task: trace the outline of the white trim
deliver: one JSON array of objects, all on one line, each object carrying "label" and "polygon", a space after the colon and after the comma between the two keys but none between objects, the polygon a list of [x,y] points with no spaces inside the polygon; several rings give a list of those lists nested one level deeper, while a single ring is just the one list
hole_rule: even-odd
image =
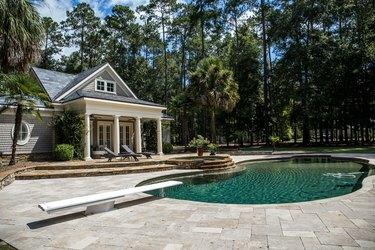
[{"label": "white trim", "polygon": [[[122,125],[123,129],[123,141],[125,145],[126,143],[126,128],[128,125],[129,129],[129,144],[128,146],[134,150],[134,123],[132,122],[128,122],[120,121],[120,128]],[[119,139],[121,140],[120,133],[119,135]]]},{"label": "white trim", "polygon": [[[37,107],[37,110],[42,111],[51,111],[51,112],[55,110],[54,108]],[[17,107],[18,106],[11,105],[7,107],[9,108],[16,109]],[[0,104],[0,108],[1,107],[7,106],[5,105]]]},{"label": "white trim", "polygon": [[[113,144],[113,127],[114,123],[110,121],[97,121],[97,142],[95,146],[106,146],[107,138],[108,140],[106,133],[106,126],[110,126],[110,144],[109,148],[112,148]],[[99,126],[103,126],[103,145],[100,145],[99,141]]]},{"label": "white trim", "polygon": [[[161,110],[165,110],[168,108],[161,106],[155,106],[142,104],[138,104],[123,102],[119,101],[107,100],[93,98],[87,97],[83,97],[84,102],[85,101],[102,102],[112,104],[119,104],[131,106],[140,107],[144,107],[157,109]],[[72,100],[75,101],[80,99],[75,99],[77,100]]]},{"label": "white trim", "polygon": [[[115,81],[107,80],[100,78],[95,78],[95,91],[100,92],[112,94],[117,94],[117,90],[116,85],[117,85]],[[97,87],[98,80],[99,81],[104,82],[104,90],[99,90]],[[108,83],[112,83],[114,86],[114,91],[112,92],[107,90],[108,88]]]},{"label": "white trim", "polygon": [[118,79],[126,88],[131,94],[135,99],[139,99],[138,98],[128,86],[117,73],[111,66],[112,65],[108,64],[109,67]]},{"label": "white trim", "polygon": [[[27,122],[23,121],[21,123],[20,131],[19,131],[20,133],[22,129],[22,125],[25,125],[27,129],[27,137],[23,140],[17,140],[17,145],[18,145],[22,146],[27,144],[29,142],[31,135],[31,130],[30,126]],[[13,125],[11,132],[11,137],[13,141],[14,131],[15,125]]]},{"label": "white trim", "polygon": [[95,75],[110,64],[107,63],[105,64],[97,70],[78,83],[70,89],[64,93],[59,96],[60,97],[55,98],[56,101],[59,101],[66,96],[74,91],[79,87],[85,82],[93,76],[91,75]]},{"label": "white trim", "polygon": [[60,97],[55,98],[56,101],[59,101],[80,87],[88,80],[94,75],[95,75],[107,67],[111,70],[122,85],[129,91],[133,98],[138,99],[137,97],[128,86],[117,73],[111,66],[109,63],[106,63],[100,68],[94,72],[78,83],[70,89],[64,93],[59,96]]},{"label": "white trim", "polygon": [[[43,108],[41,107],[36,109],[41,112],[41,116],[45,116],[48,117],[53,116],[54,112],[56,112],[60,111],[52,108]],[[8,109],[2,112],[0,115],[2,114],[7,115],[15,115],[15,109],[18,107],[14,106],[8,106]],[[6,106],[4,105],[0,105],[0,107]]]}]

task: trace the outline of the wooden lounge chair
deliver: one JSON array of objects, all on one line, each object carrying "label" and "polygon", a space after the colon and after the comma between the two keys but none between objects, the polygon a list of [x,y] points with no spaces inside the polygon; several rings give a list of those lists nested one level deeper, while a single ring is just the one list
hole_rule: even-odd
[{"label": "wooden lounge chair", "polygon": [[126,152],[132,154],[138,154],[146,156],[147,159],[151,159],[152,158],[151,155],[153,153],[149,152],[139,152],[135,153],[126,145],[122,145],[122,147],[125,151]]},{"label": "wooden lounge chair", "polygon": [[142,156],[140,155],[128,153],[126,152],[117,154],[113,152],[113,151],[106,147],[103,147],[104,151],[106,151],[106,153],[105,155],[108,159],[108,161],[112,161],[113,158],[120,157],[123,159],[128,158],[132,158],[136,161],[139,161],[138,157]]}]

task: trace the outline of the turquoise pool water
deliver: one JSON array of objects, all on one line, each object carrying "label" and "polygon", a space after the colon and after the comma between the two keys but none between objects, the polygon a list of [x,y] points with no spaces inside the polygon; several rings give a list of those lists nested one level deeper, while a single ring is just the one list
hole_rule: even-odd
[{"label": "turquoise pool water", "polygon": [[185,177],[181,176],[169,177],[152,181],[178,180],[185,183],[179,186],[153,191],[148,193],[156,196],[187,200],[215,203],[240,204],[264,204],[281,203],[300,202],[339,196],[353,192],[361,188],[362,180],[369,174],[369,165],[347,161],[336,160],[329,158],[308,158],[304,159],[296,159],[277,161],[269,161],[250,163],[245,163],[243,171],[229,172],[213,174],[203,174]]}]

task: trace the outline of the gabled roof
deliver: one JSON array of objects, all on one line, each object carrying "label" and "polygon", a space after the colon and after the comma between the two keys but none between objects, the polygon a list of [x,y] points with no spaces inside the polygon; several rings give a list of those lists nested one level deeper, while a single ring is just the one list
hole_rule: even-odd
[{"label": "gabled roof", "polygon": [[65,86],[72,81],[73,81],[76,76],[76,75],[69,74],[60,72],[43,69],[34,67],[32,69],[33,71],[44,88],[52,101],[54,100]]},{"label": "gabled roof", "polygon": [[[76,75],[54,71],[33,67],[32,70],[49,96],[52,102],[60,102],[62,103],[79,99],[84,97],[115,101],[136,104],[159,107],[163,107],[162,105],[138,99],[128,86],[123,81],[109,64],[105,63],[106,64],[101,64]],[[131,97],[102,93],[103,92],[89,91],[80,89],[80,86],[89,80],[97,73],[102,71],[102,69],[107,69],[119,80],[118,84],[124,85],[125,89],[130,93]]]},{"label": "gabled roof", "polygon": [[106,64],[102,64],[95,67],[82,72],[76,75],[64,73],[56,71],[49,70],[33,67],[32,69],[46,91],[52,101],[55,101],[57,97],[61,96],[64,93],[69,90],[73,87],[92,74],[100,68]]},{"label": "gabled roof", "polygon": [[62,89],[60,91],[56,97],[61,95],[69,90],[73,87],[75,86],[88,77],[96,71],[105,65],[105,63],[103,64],[97,65],[97,66],[82,72],[77,75],[75,75],[75,78]]}]

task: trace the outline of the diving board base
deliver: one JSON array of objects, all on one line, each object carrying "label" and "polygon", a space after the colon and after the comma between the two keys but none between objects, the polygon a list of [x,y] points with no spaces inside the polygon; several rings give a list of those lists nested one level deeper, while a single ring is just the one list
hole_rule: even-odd
[{"label": "diving board base", "polygon": [[114,209],[114,205],[115,201],[114,200],[112,201],[106,202],[93,205],[87,206],[85,213],[85,215],[89,215],[99,213],[110,211]]}]

